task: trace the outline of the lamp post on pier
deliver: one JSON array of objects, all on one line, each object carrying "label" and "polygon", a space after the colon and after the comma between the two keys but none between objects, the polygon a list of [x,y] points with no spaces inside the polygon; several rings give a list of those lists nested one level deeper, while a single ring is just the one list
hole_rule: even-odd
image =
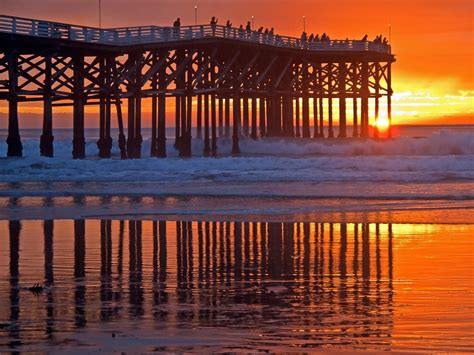
[{"label": "lamp post on pier", "polygon": [[251,19],[251,29],[254,30],[254,17],[252,14]]},{"label": "lamp post on pier", "polygon": [[303,32],[306,32],[306,16],[303,16]]},{"label": "lamp post on pier", "polygon": [[198,13],[198,6],[196,5],[195,4],[194,9],[195,21],[195,25],[197,25]]}]

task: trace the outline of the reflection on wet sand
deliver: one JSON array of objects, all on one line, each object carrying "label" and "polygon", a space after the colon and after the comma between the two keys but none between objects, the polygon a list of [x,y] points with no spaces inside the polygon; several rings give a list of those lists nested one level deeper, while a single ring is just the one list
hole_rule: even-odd
[{"label": "reflection on wet sand", "polygon": [[[161,328],[174,329],[206,327],[218,337],[220,328],[254,330],[250,339],[240,339],[252,349],[279,346],[320,347],[332,344],[389,348],[391,342],[393,302],[393,278],[392,225],[370,224],[214,222],[114,221],[47,221],[43,222],[43,248],[44,268],[44,276],[40,276],[35,260],[23,259],[22,224],[31,222],[9,221],[9,286],[0,282],[2,299],[9,292],[10,298],[0,306],[1,336],[0,349],[25,349],[39,341],[53,342],[56,333],[71,332],[78,328],[96,327],[98,323],[114,321],[117,328],[128,328],[131,320],[153,320],[150,330]],[[41,294],[34,296],[26,288],[31,282],[41,282],[45,287]],[[67,241],[72,239],[73,243],[70,249]]]}]

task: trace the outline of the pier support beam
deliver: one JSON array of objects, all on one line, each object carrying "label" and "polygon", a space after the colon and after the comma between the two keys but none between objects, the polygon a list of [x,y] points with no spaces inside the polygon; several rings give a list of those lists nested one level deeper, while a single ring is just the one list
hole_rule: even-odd
[{"label": "pier support beam", "polygon": [[275,95],[274,98],[275,101],[274,106],[274,112],[275,120],[274,131],[275,131],[274,135],[280,137],[282,136],[282,96],[280,95]]},{"label": "pier support beam", "polygon": [[368,126],[369,116],[368,112],[369,84],[369,69],[367,60],[362,62],[361,77],[361,131],[360,136],[365,138],[368,137]]},{"label": "pier support beam", "polygon": [[251,138],[255,140],[257,139],[257,100],[255,96],[252,96],[251,105],[252,105],[251,110],[252,123],[251,128]]},{"label": "pier support beam", "polygon": [[381,69],[379,61],[374,64],[375,67],[374,72],[375,94],[375,107],[374,128],[374,138],[378,138],[379,136],[378,122],[379,116],[379,105],[380,83],[380,74]]},{"label": "pier support beam", "polygon": [[181,103],[180,96],[176,94],[175,99],[175,136],[174,147],[175,149],[179,149],[180,140],[181,128]]},{"label": "pier support beam", "polygon": [[19,129],[18,112],[18,99],[17,95],[18,77],[18,57],[16,53],[9,53],[7,57],[8,63],[9,85],[9,95],[8,99],[9,105],[8,132],[8,136],[6,141],[8,145],[7,154],[8,157],[21,157],[22,155],[23,147],[21,141]]},{"label": "pier support beam", "polygon": [[339,65],[338,92],[339,90],[339,131],[338,138],[346,138],[346,76],[347,74],[346,65],[344,62],[340,62]]},{"label": "pier support beam", "polygon": [[73,95],[74,99],[73,110],[73,159],[81,159],[85,158],[85,146],[84,123],[84,104],[83,100],[84,88],[84,57],[80,56],[73,57],[74,81],[74,90]]},{"label": "pier support beam", "polygon": [[232,146],[232,155],[235,156],[240,154],[239,139],[240,112],[240,96],[237,88],[234,92],[233,97],[233,123]]},{"label": "pier support beam", "polygon": [[198,139],[202,139],[202,95],[197,95],[197,124],[196,128],[197,132],[196,131],[197,137]]},{"label": "pier support beam", "polygon": [[[151,114],[151,123],[152,127],[151,138],[150,157],[156,157],[157,155],[157,136],[158,114],[158,98],[156,94],[153,94],[151,98],[152,111]],[[152,81],[152,86],[155,91],[157,87],[157,81],[156,76]]]},{"label": "pier support beam", "polygon": [[354,97],[353,100],[353,131],[352,136],[354,137],[358,137],[359,133],[358,132],[358,101],[357,97]]},{"label": "pier support beam", "polygon": [[40,152],[41,156],[50,157],[54,156],[53,140],[54,142],[52,115],[53,117],[52,104],[52,75],[51,60],[51,56],[45,56],[45,78],[44,83],[43,106],[43,129],[42,134],[40,138]]},{"label": "pier support beam", "polygon": [[356,62],[352,63],[353,69],[353,84],[352,82],[353,89],[352,89],[354,97],[353,98],[353,131],[352,135],[353,137],[357,137],[359,136],[358,125],[358,97],[360,94],[358,90],[358,66]]},{"label": "pier support beam", "polygon": [[[151,132],[151,136],[150,157],[157,157],[157,136],[158,114],[158,99],[157,94],[152,94],[151,99],[151,127],[152,125]],[[156,73],[151,79],[151,89],[156,91],[158,88],[158,76]],[[156,65],[158,59],[156,54],[153,54],[152,59],[152,65]]]},{"label": "pier support beam", "polygon": [[293,118],[292,113],[292,98],[289,96],[284,96],[282,100],[282,109],[283,135],[287,137],[293,137],[293,133],[292,122]]},{"label": "pier support beam", "polygon": [[313,94],[313,138],[318,138],[319,136],[318,116],[318,99],[316,94]]},{"label": "pier support beam", "polygon": [[390,138],[392,137],[392,122],[391,97],[393,93],[392,89],[391,78],[391,63],[388,63],[387,66],[387,112],[388,126],[387,137]]},{"label": "pier support beam", "polygon": [[215,94],[211,94],[211,153],[213,157],[217,157],[217,121],[216,102],[216,96]]},{"label": "pier support beam", "polygon": [[299,96],[297,96],[295,102],[295,136],[297,137],[301,137],[300,128],[300,103]]},{"label": "pier support beam", "polygon": [[302,74],[302,85],[303,89],[302,98],[302,134],[303,138],[310,138],[310,134],[309,113],[309,105],[308,86],[309,88],[308,82],[309,78],[308,77],[309,73],[308,72],[308,63],[303,63]]},{"label": "pier support beam", "polygon": [[104,158],[111,158],[112,139],[110,134],[111,116],[111,103],[109,90],[111,73],[110,68],[110,58],[101,58],[100,67],[99,81],[102,87],[100,94],[99,105],[99,121],[100,129],[99,140],[96,142],[99,150],[99,157]]},{"label": "pier support beam", "polygon": [[230,135],[230,99],[227,95],[225,98],[224,104],[225,108],[225,116],[224,118],[225,122],[225,126],[224,135],[227,139]]},{"label": "pier support beam", "polygon": [[210,122],[209,101],[209,95],[207,94],[203,96],[204,100],[204,145],[203,152],[204,156],[209,156],[211,151],[210,146],[209,126]]},{"label": "pier support beam", "polygon": [[259,121],[260,137],[262,137],[263,138],[266,134],[266,114],[265,99],[264,97],[260,97],[259,100]]},{"label": "pier support beam", "polygon": [[[157,143],[156,156],[162,158],[166,157],[166,96],[164,92],[163,92],[158,95],[158,113],[157,136]],[[166,82],[166,74],[163,69],[158,75],[158,86],[160,89],[164,89]]]},{"label": "pier support beam", "polygon": [[324,113],[323,98],[324,90],[323,83],[322,68],[321,64],[318,64],[317,68],[318,82],[318,87],[320,88],[319,97],[319,125],[320,127],[319,131],[319,135],[320,139],[325,137],[324,126]]},{"label": "pier support beam", "polygon": [[329,97],[328,100],[328,138],[332,138],[334,137],[333,122],[333,104],[332,97]]},{"label": "pier support beam", "polygon": [[219,136],[221,139],[224,135],[224,101],[222,96],[220,94],[218,97],[218,130]]},{"label": "pier support beam", "polygon": [[247,96],[244,96],[243,99],[243,113],[242,124],[243,128],[242,133],[244,137],[248,137],[249,135],[249,100]]}]

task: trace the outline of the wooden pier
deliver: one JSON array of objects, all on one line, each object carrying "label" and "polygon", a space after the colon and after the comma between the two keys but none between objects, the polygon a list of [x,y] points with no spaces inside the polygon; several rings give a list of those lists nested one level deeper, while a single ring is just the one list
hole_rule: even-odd
[{"label": "wooden pier", "polygon": [[[232,154],[239,154],[239,138],[257,139],[265,137],[339,138],[352,137],[369,137],[369,104],[374,104],[374,124],[378,120],[381,98],[386,96],[387,117],[391,126],[391,65],[395,60],[389,45],[362,40],[337,40],[310,42],[295,38],[215,25],[168,27],[152,26],[102,29],[0,15],[0,100],[8,100],[8,156],[22,156],[18,109],[18,103],[36,101],[43,102],[43,130],[40,142],[40,151],[43,156],[53,157],[53,106],[73,106],[73,159],[85,158],[85,133],[84,109],[87,104],[99,106],[100,137],[97,143],[100,158],[110,158],[112,149],[111,122],[114,111],[119,130],[118,143],[122,158],[140,158],[142,151],[142,100],[151,100],[151,156],[166,157],[166,115],[174,107],[175,147],[183,158],[192,156],[191,143],[193,129],[198,139],[203,139],[204,156],[217,156],[217,138],[232,136]],[[346,113],[348,100],[352,100],[352,131],[348,132]],[[335,120],[333,109],[336,103],[339,118]],[[125,124],[122,111],[126,111],[128,120]],[[379,135],[375,124],[374,137]]]}]

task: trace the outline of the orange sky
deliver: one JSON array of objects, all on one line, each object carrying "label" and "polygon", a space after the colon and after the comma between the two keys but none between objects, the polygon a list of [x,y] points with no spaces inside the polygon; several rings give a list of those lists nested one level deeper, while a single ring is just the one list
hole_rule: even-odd
[{"label": "orange sky", "polygon": [[[194,5],[198,5],[199,23],[207,23],[211,16],[216,15],[222,23],[229,19],[236,25],[246,22],[253,14],[256,26],[273,27],[279,33],[298,36],[302,30],[302,16],[306,17],[307,32],[321,33],[326,32],[333,38],[360,38],[367,33],[370,38],[380,33],[388,36],[388,24],[392,24],[392,41],[397,60],[393,68],[394,108],[394,122],[399,123],[474,123],[474,34],[473,30],[474,4],[473,0],[327,0],[152,0],[102,0],[103,27],[156,24],[160,25],[171,24],[176,16],[180,16],[183,24],[194,24]],[[98,0],[0,0],[0,13],[12,15],[61,21],[94,26],[98,25]],[[3,102],[0,112],[5,112]]]}]

